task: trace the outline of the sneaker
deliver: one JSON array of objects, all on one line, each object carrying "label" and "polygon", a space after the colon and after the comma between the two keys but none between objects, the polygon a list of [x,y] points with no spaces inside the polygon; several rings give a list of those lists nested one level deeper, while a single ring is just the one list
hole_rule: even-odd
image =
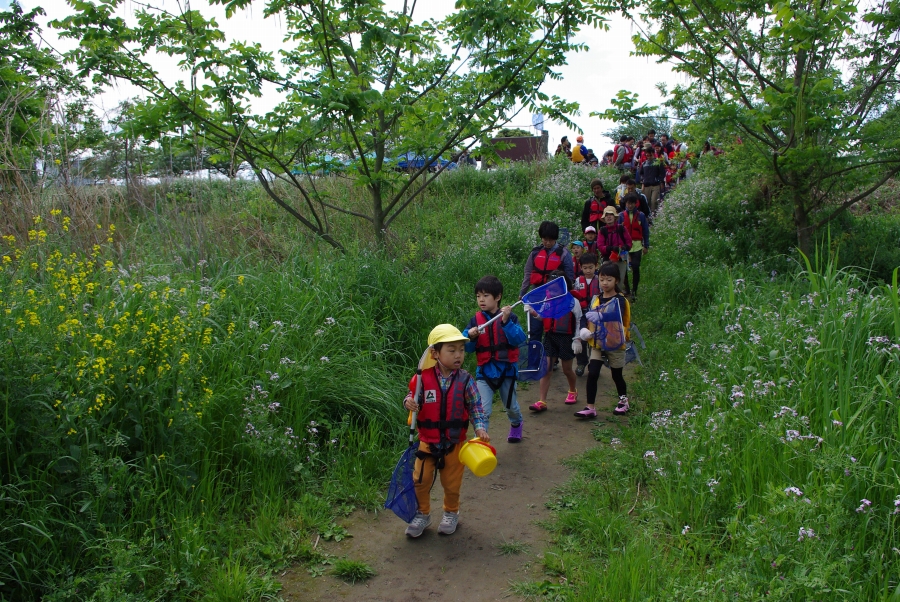
[{"label": "sneaker", "polygon": [[424,531],[432,522],[431,516],[418,512],[410,523],[409,523],[405,533],[408,537],[415,538],[421,536]]},{"label": "sneaker", "polygon": [[439,534],[448,535],[453,534],[457,528],[459,520],[459,512],[450,512],[444,511],[442,520],[439,525],[438,530]]},{"label": "sneaker", "polygon": [[630,410],[629,401],[626,395],[622,395],[619,399],[618,405],[614,408],[613,413],[617,415],[624,415]]},{"label": "sneaker", "polygon": [[545,402],[540,400],[533,404],[529,405],[529,409],[534,412],[542,412],[548,410],[547,406]]},{"label": "sneaker", "polygon": [[520,442],[522,438],[522,434],[523,430],[522,423],[517,424],[519,425],[511,426],[508,436],[508,443],[516,443]]},{"label": "sneaker", "polygon": [[568,405],[572,405],[576,403],[577,403],[577,391],[569,391],[566,398],[564,403]]},{"label": "sneaker", "polygon": [[595,418],[597,415],[596,409],[585,407],[582,411],[575,412],[575,416],[581,418]]},{"label": "sneaker", "polygon": [[581,376],[584,374],[586,366],[584,365],[577,365],[575,371],[577,376]]}]

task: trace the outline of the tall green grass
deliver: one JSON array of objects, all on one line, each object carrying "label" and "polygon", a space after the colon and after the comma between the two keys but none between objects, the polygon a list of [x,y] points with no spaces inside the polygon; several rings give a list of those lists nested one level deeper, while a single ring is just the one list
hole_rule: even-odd
[{"label": "tall green grass", "polygon": [[[620,430],[601,428],[594,431],[601,445],[573,463],[577,474],[556,499],[555,543],[546,561],[547,569],[568,579],[561,600],[894,600],[899,593],[900,487],[896,471],[900,428],[900,314],[896,276],[890,284],[873,284],[867,275],[836,267],[840,261],[825,248],[799,265],[789,258],[749,256],[746,262],[728,259],[734,247],[684,205],[703,206],[705,190],[716,182],[702,176],[673,194],[658,221],[654,253],[646,263],[646,289],[634,311],[649,338],[642,379],[633,386],[639,409]],[[798,266],[780,275],[770,270],[775,262]]]},{"label": "tall green grass", "polygon": [[0,245],[0,327],[5,335],[0,350],[0,467],[0,597],[7,599],[265,599],[278,589],[269,574],[296,561],[317,561],[309,542],[331,529],[337,513],[380,505],[389,473],[405,438],[405,414],[400,407],[410,373],[433,325],[447,321],[462,327],[475,311],[473,283],[489,272],[502,278],[509,298],[517,295],[527,251],[537,242],[536,225],[547,217],[574,223],[585,191],[574,190],[567,204],[547,180],[562,172],[586,185],[587,172],[560,164],[447,174],[393,231],[387,249],[373,251],[363,235],[345,238],[346,254],[324,248],[284,222],[254,187],[239,183],[177,184],[143,208],[97,204],[97,213],[71,217],[61,200],[50,196],[26,229],[14,227]]}]

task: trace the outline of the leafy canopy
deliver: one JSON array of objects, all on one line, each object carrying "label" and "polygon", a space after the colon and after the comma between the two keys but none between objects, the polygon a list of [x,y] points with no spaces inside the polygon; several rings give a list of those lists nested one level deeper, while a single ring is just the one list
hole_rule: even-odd
[{"label": "leafy canopy", "polygon": [[[381,0],[247,0],[211,1],[224,6],[227,19],[243,9],[261,5],[264,17],[282,22],[287,31],[278,54],[265,52],[259,44],[227,39],[215,19],[196,9],[171,12],[159,5],[141,4],[130,20],[118,15],[125,0],[69,0],[76,13],[55,24],[80,45],[69,57],[82,73],[107,86],[117,79],[129,80],[149,93],[135,111],[145,119],[145,136],[199,135],[221,150],[219,161],[247,162],[272,199],[326,241],[339,246],[329,235],[328,214],[338,210],[369,221],[379,241],[393,220],[415,200],[444,167],[438,160],[452,149],[467,148],[485,139],[519,110],[529,110],[566,123],[578,106],[540,91],[545,78],[558,78],[567,53],[585,48],[571,39],[581,26],[604,26],[602,14],[608,8],[596,0],[458,0],[455,12],[440,21],[415,19],[416,1],[405,0],[399,10],[389,10]],[[328,198],[315,187],[315,175],[325,156],[338,158],[346,167],[343,173],[365,188],[371,201],[368,207],[349,206],[343,199]],[[171,82],[155,68],[153,57],[161,53],[178,59],[181,75]],[[399,155],[420,159],[410,174],[393,169]],[[256,99],[277,94],[278,101],[271,111],[258,112]]]},{"label": "leafy canopy", "polygon": [[810,233],[871,193],[900,170],[900,156],[895,125],[898,108],[900,49],[896,34],[900,26],[900,1],[890,0],[874,3],[853,0],[800,0],[771,2],[767,0],[620,0],[620,9],[640,27],[633,39],[638,55],[655,57],[690,77],[690,84],[675,87],[667,104],[681,117],[692,117],[737,133],[756,151],[762,165],[776,180],[791,204],[801,246],[808,249]]}]

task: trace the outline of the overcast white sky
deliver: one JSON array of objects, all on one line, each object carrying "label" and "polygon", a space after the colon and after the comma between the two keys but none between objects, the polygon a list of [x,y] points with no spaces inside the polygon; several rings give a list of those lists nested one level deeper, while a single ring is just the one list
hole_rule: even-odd
[{"label": "overcast white sky", "polygon": [[[591,111],[603,111],[611,106],[610,101],[620,89],[639,93],[640,102],[653,105],[660,104],[655,84],[665,82],[671,86],[681,81],[681,76],[671,71],[668,65],[659,65],[647,59],[630,56],[633,46],[631,40],[632,24],[621,17],[615,17],[610,21],[609,32],[591,28],[583,30],[575,41],[587,43],[589,51],[569,54],[569,65],[561,69],[562,81],[548,80],[543,87],[545,93],[580,103],[581,115],[574,119],[584,131],[585,144],[600,156],[612,143],[601,135],[612,124],[587,116]],[[229,38],[258,42],[267,50],[276,51],[284,36],[284,24],[275,19],[263,19],[261,4],[237,14],[229,20],[220,6],[211,7],[202,1],[204,14],[215,14],[220,26]],[[420,0],[417,9],[417,17],[440,19],[454,9],[455,0]],[[47,13],[47,20],[61,18],[73,11],[64,0],[20,0],[26,10],[41,5]],[[139,91],[126,84],[108,92],[100,100],[101,108],[111,109],[122,99],[137,95]],[[572,140],[577,133],[553,122],[544,126],[549,130],[552,152],[561,135],[569,135]],[[43,32],[47,41],[61,52],[72,47],[71,41],[59,40],[48,26]],[[530,115],[520,114],[510,125],[529,127],[531,123]],[[161,56],[159,63],[163,72],[168,68],[175,77],[175,62]],[[160,0],[160,5],[176,11],[178,6],[175,0]],[[123,11],[130,12],[134,8],[130,1],[126,0]],[[0,7],[8,6],[9,0],[0,0]],[[388,5],[399,4],[399,0],[387,0]]]}]

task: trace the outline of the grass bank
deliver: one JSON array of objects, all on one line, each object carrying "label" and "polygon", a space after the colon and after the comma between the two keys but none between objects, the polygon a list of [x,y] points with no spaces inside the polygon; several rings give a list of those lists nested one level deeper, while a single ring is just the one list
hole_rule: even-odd
[{"label": "grass bank", "polygon": [[5,199],[0,271],[0,373],[0,443],[0,598],[11,600],[260,600],[278,595],[272,572],[297,561],[321,561],[311,546],[316,537],[344,537],[334,518],[357,507],[378,508],[405,429],[400,404],[411,369],[434,323],[465,324],[474,309],[472,286],[483,274],[496,273],[516,295],[524,261],[541,218],[572,219],[590,174],[562,163],[487,172],[461,171],[441,178],[421,206],[411,210],[392,233],[389,248],[376,252],[367,243],[363,226],[335,218],[349,252],[341,254],[315,243],[270,206],[258,188],[239,183],[183,183],[153,191],[153,203],[132,204],[109,189],[55,190],[27,198]]},{"label": "grass bank", "polygon": [[[900,391],[900,309],[895,270],[888,285],[870,277],[868,255],[860,268],[837,268],[844,263],[825,242],[808,262],[798,255],[774,255],[763,246],[747,243],[766,232],[724,228],[723,221],[762,219],[745,208],[753,189],[723,193],[722,178],[707,170],[672,193],[656,222],[654,250],[646,264],[641,300],[634,310],[649,344],[640,380],[633,387],[639,408],[623,429],[596,428],[599,445],[571,463],[577,475],[555,498],[554,545],[544,559],[550,577],[542,583],[519,584],[516,589],[534,599],[585,600],[894,600],[900,596],[900,489],[895,464],[900,456],[898,398]],[[896,214],[877,216],[883,229],[895,228]]]}]

